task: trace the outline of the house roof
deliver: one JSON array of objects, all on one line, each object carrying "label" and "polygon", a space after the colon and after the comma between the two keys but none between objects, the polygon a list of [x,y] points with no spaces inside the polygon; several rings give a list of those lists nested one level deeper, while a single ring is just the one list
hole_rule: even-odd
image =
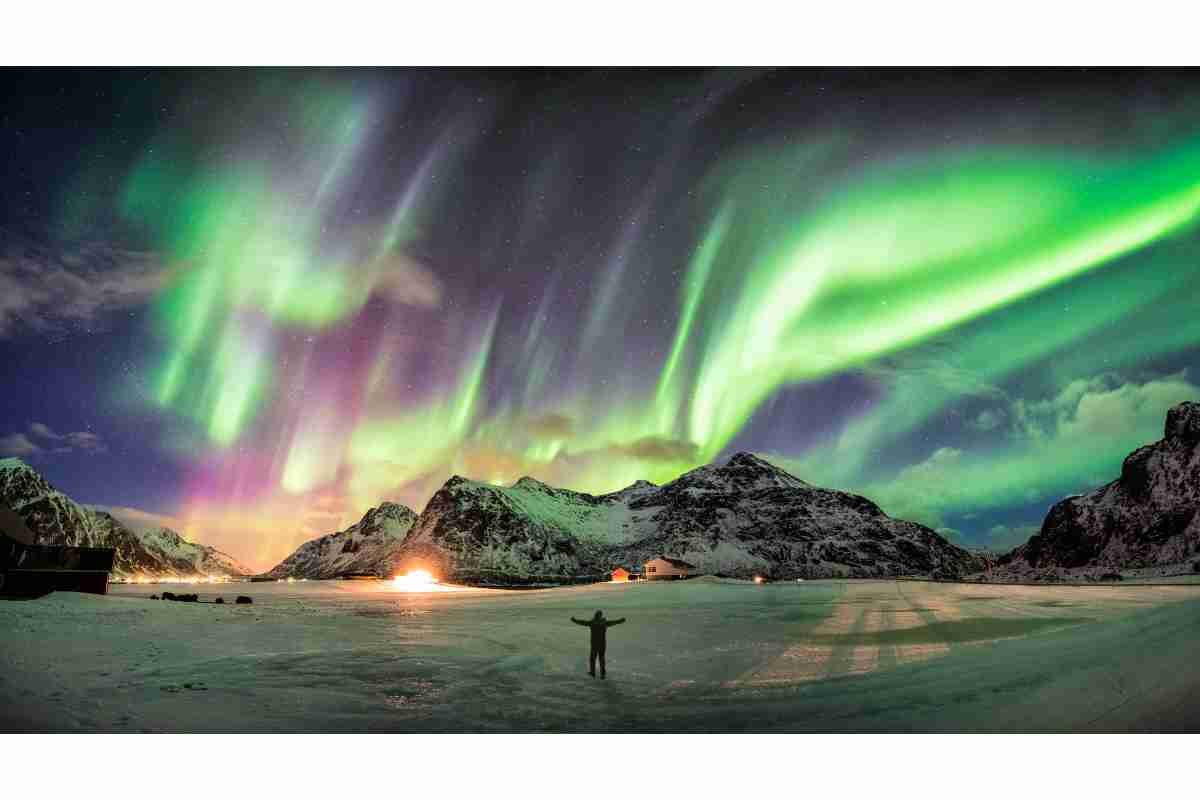
[{"label": "house roof", "polygon": [[689,563],[685,561],[664,556],[660,556],[658,560],[666,561],[673,566],[680,568],[696,569],[695,565]]}]

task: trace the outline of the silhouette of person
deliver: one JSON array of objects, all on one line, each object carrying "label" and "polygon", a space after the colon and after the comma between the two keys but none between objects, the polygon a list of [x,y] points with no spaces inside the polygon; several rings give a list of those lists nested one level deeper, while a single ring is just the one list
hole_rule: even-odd
[{"label": "silhouette of person", "polygon": [[597,610],[591,620],[581,620],[571,617],[573,623],[591,628],[591,643],[589,659],[589,674],[595,678],[595,668],[597,659],[599,660],[601,680],[606,677],[606,665],[605,661],[607,628],[625,622],[625,618],[610,620],[606,619],[601,610]]}]

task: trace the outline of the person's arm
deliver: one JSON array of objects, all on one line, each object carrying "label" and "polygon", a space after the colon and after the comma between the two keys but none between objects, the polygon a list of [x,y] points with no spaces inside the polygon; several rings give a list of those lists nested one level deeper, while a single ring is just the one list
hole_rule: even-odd
[{"label": "person's arm", "polygon": [[571,616],[571,621],[578,625],[587,626],[590,624],[586,621],[579,620]]},{"label": "person's arm", "polygon": [[626,620],[626,618],[620,618],[620,619],[608,621],[608,626],[612,626],[624,623]]}]

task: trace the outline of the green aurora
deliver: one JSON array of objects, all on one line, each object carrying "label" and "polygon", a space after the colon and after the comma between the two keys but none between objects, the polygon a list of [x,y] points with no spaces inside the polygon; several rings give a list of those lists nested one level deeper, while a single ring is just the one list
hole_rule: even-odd
[{"label": "green aurora", "polygon": [[[1176,396],[1194,392],[1173,358],[1200,343],[1200,327],[1185,294],[1197,278],[1193,244],[1200,201],[1200,139],[1160,137],[1151,146],[1082,148],[1010,142],[904,148],[860,158],[855,135],[843,132],[740,147],[696,179],[672,218],[693,235],[671,256],[682,268],[668,294],[641,298],[630,262],[647,259],[640,239],[661,198],[645,195],[571,328],[557,319],[565,290],[551,279],[519,299],[495,293],[479,304],[415,255],[455,199],[443,176],[464,174],[471,139],[455,129],[419,150],[418,166],[392,188],[387,213],[335,226],[372,164],[373,122],[383,111],[361,96],[324,87],[282,94],[290,145],[276,151],[245,148],[218,162],[188,154],[187,134],[161,136],[124,180],[118,203],[122,219],[148,232],[171,266],[171,278],[155,300],[155,333],[161,343],[149,401],[192,424],[201,448],[217,455],[258,451],[280,493],[297,496],[341,484],[360,508],[406,486],[426,495],[452,472],[507,483],[526,473],[579,490],[609,492],[640,478],[663,482],[738,447],[755,449],[816,483],[873,492],[889,510],[936,524],[973,509],[1040,503],[1113,473],[1123,455],[1154,433],[1145,424],[1073,441],[1069,452],[1042,448],[1014,426],[1013,403],[1048,401],[1073,382],[1096,380],[1099,394],[1170,384]],[[802,440],[772,440],[776,401],[840,379],[867,387],[850,409],[809,408],[822,431]],[[371,334],[367,359],[331,367],[313,354],[361,325],[381,299],[405,325],[428,326],[429,336]],[[934,456],[954,468],[955,491],[923,503],[890,490],[920,476]],[[650,303],[664,323],[634,340],[628,328]],[[974,433],[967,416],[986,412],[1002,420],[987,440]],[[414,385],[413,365],[433,354],[440,366]],[[948,418],[960,421],[940,440],[929,432]]]}]

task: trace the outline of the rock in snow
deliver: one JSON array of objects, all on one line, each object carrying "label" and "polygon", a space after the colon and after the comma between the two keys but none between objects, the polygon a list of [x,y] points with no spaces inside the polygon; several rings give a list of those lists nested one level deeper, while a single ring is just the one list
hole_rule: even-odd
[{"label": "rock in snow", "polygon": [[441,574],[491,572],[512,576],[563,576],[601,573],[619,565],[632,566],[662,554],[687,560],[706,572],[740,576],[759,574],[820,576],[955,575],[983,569],[981,558],[953,545],[925,526],[890,518],[865,497],[814,487],[752,454],[738,453],[725,464],[700,467],[661,487],[641,481],[619,491],[598,496],[552,487],[526,476],[507,488],[453,477],[432,497],[423,513],[397,538],[375,537],[368,564],[336,561],[339,541],[357,541],[349,534],[367,523],[309,542],[268,574],[274,577],[324,577],[337,572],[364,571],[386,576],[417,566],[435,567]]},{"label": "rock in snow", "polygon": [[1018,572],[1089,567],[1104,568],[1137,568],[1188,563],[1200,553],[1200,403],[1186,402],[1168,410],[1163,440],[1136,450],[1125,459],[1120,478],[1088,494],[1066,498],[1051,508],[1038,534],[999,561],[1002,569]]},{"label": "rock in snow", "polygon": [[131,530],[109,513],[78,504],[48,483],[34,468],[17,458],[0,459],[0,504],[16,512],[34,535],[38,544],[101,547],[115,548],[114,574],[119,575],[139,575],[168,577],[243,576],[250,572],[229,555],[212,547],[189,542],[168,528],[140,531]]}]

